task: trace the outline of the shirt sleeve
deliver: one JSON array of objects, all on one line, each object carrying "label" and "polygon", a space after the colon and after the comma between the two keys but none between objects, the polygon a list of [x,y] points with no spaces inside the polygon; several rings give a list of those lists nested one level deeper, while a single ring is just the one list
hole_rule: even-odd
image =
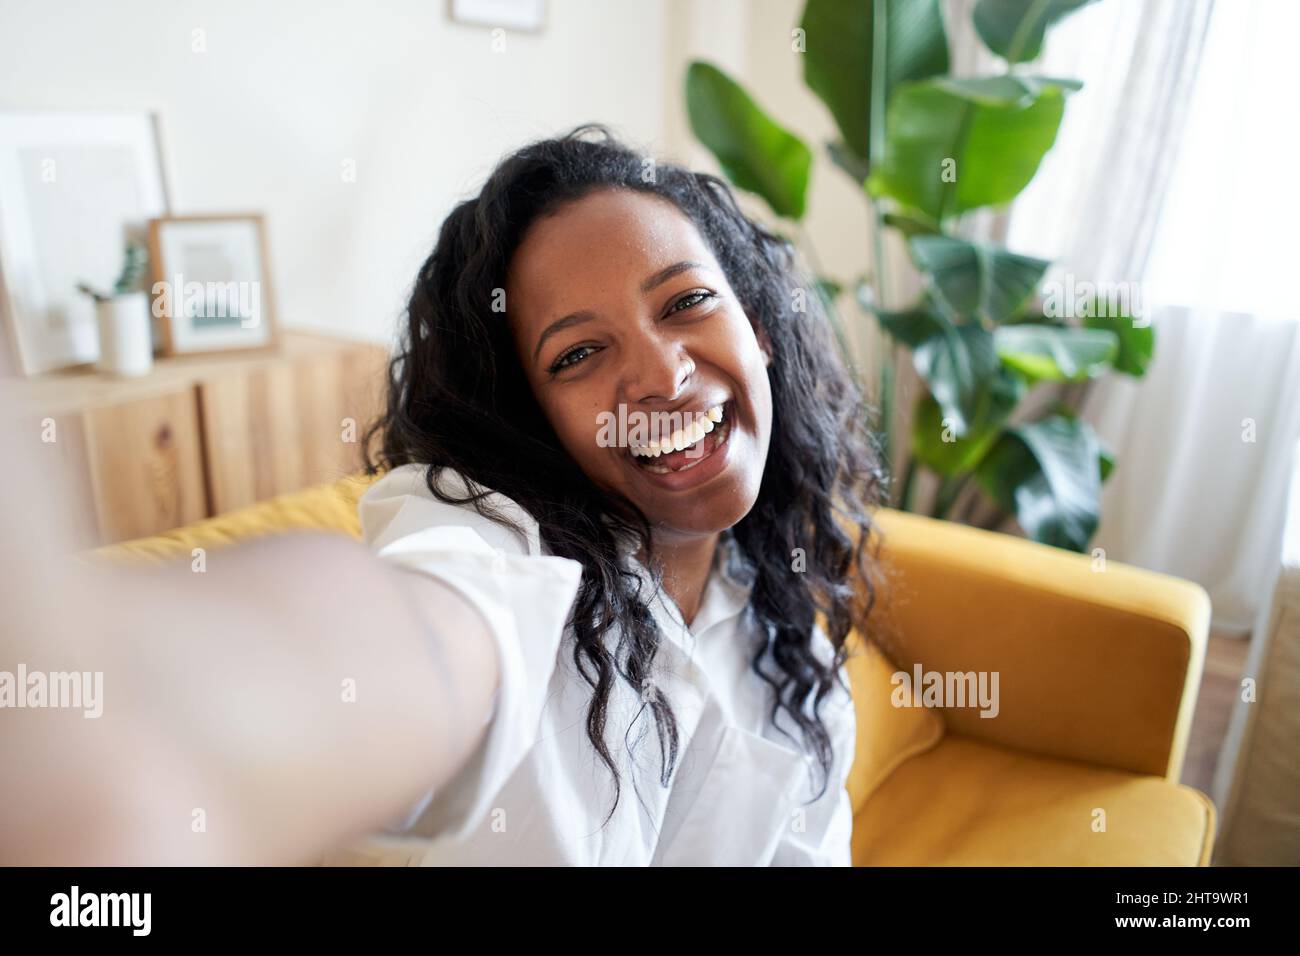
[{"label": "shirt sleeve", "polygon": [[[581,580],[582,567],[574,560],[540,554],[535,521],[515,503],[497,494],[491,504],[499,513],[519,523],[522,534],[479,514],[471,505],[457,506],[440,501],[428,491],[421,468],[407,466],[384,477],[367,492],[359,506],[365,539],[381,559],[435,577],[452,587],[476,608],[486,622],[497,651],[499,679],[484,738],[463,767],[445,785],[426,794],[401,821],[389,827],[387,832],[460,839],[478,827],[490,811],[492,801],[535,743],[568,616]],[[455,475],[448,480],[464,490]]]},{"label": "shirt sleeve", "polygon": [[[846,783],[856,750],[856,717],[851,694],[838,684],[823,708],[823,717],[830,733],[833,747],[833,757],[825,791],[817,801],[805,807],[806,812],[801,821],[802,826],[789,828],[783,837],[772,860],[772,866],[850,866],[853,819],[853,810]],[[849,679],[847,672],[842,667],[841,674],[846,687]]]}]

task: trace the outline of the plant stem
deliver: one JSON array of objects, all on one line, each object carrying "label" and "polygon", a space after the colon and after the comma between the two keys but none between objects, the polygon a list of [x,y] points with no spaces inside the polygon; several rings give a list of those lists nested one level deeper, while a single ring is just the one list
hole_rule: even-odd
[{"label": "plant stem", "polygon": [[[878,169],[884,157],[888,100],[887,89],[888,5],[882,2],[871,4],[872,26],[871,96],[868,108],[868,166],[871,171]],[[880,447],[884,463],[891,475],[896,471],[893,460],[893,395],[895,384],[894,367],[898,349],[877,322],[882,352],[877,400],[880,417]],[[884,218],[879,204],[866,189],[863,183],[863,194],[867,196],[870,212],[871,243],[873,251],[872,286],[873,304],[877,310],[886,308],[886,288],[883,238]]]},{"label": "plant stem", "polygon": [[[954,160],[961,157],[964,163],[965,147],[969,135],[974,109],[969,103],[965,103],[962,108],[961,118],[958,127],[957,136],[951,152]],[[950,182],[941,180],[940,197],[935,218],[941,233],[949,234],[955,230],[950,229],[944,230],[944,223],[948,208],[949,201],[954,195],[956,188],[955,182]],[[959,169],[957,175],[961,175]]]},{"label": "plant stem", "polygon": [[909,512],[914,511],[913,502],[917,472],[917,465],[915,457],[909,457],[904,476],[901,493],[899,497],[899,503],[901,510]]},{"label": "plant stem", "polygon": [[[896,470],[893,455],[893,419],[895,376],[895,369],[898,347],[877,322],[882,350],[877,400],[880,416],[881,442],[881,453],[892,474]],[[879,204],[869,197],[871,238],[873,260],[872,279],[873,302],[877,309],[885,309],[887,291],[883,236],[884,218]]]},{"label": "plant stem", "polygon": [[935,496],[934,504],[930,516],[937,518],[947,518],[949,512],[971,478],[970,474],[944,478]]},{"label": "plant stem", "polygon": [[894,377],[893,360],[893,345],[886,345],[881,361],[877,403],[879,411],[880,427],[880,444],[881,454],[892,475],[896,470],[893,466],[893,452],[892,433]]},{"label": "plant stem", "polygon": [[1033,4],[1021,20],[1009,44],[1006,57],[1007,67],[1007,73],[1011,72],[1013,65],[1019,61],[1028,38],[1029,30],[1042,16],[1049,4],[1049,0],[1034,0]]}]

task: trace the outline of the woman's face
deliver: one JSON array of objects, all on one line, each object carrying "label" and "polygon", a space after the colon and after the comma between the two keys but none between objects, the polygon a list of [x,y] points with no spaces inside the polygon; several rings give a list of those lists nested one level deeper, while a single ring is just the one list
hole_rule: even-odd
[{"label": "woman's face", "polygon": [[537,401],[569,454],[597,486],[622,493],[642,509],[660,540],[714,534],[739,522],[756,502],[770,440],[772,405],[766,351],[711,252],[689,218],[668,200],[632,190],[599,190],[532,224],[511,262],[506,289],[506,307],[518,355]]}]

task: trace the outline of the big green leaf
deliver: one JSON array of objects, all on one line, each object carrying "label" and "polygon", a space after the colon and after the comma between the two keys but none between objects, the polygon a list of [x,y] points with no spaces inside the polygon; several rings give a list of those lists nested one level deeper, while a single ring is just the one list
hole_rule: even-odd
[{"label": "big green leaf", "polygon": [[940,312],[921,308],[903,312],[878,312],[877,317],[884,329],[896,339],[911,348],[914,366],[941,409],[943,418],[948,419],[957,435],[965,435],[978,414],[982,393],[988,380],[997,375],[1000,367],[991,333],[977,325],[956,325]]},{"label": "big green leaf", "polygon": [[1029,306],[1024,311],[1008,320],[1006,324],[1010,325],[1017,324],[1026,324],[1041,325],[1059,328],[1069,327],[1070,325],[1066,318],[1049,314],[1040,308]]},{"label": "big green leaf", "polygon": [[914,349],[932,337],[945,335],[953,330],[953,325],[946,317],[923,307],[902,311],[875,310],[875,314],[879,323],[886,332],[902,344]]},{"label": "big green leaf", "polygon": [[994,324],[1005,322],[1021,309],[1036,287],[1050,263],[1046,260],[1010,253],[996,247],[940,235],[918,235],[909,240],[909,248],[918,267],[929,276],[936,301],[956,320],[976,319]]},{"label": "big green leaf", "polygon": [[804,142],[778,124],[759,108],[741,87],[714,66],[696,60],[689,68],[686,81],[688,115],[695,135],[714,154],[727,177],[738,187],[755,193],[764,199],[777,215],[799,220],[804,216],[812,155]]},{"label": "big green leaf", "polygon": [[1100,445],[1088,423],[1060,415],[1006,429],[975,471],[980,487],[1004,508],[1014,512],[1025,531],[1033,540],[1077,551],[1085,551],[1100,521],[1101,459]]},{"label": "big green leaf", "polygon": [[[1112,473],[1116,464],[1116,458],[1112,449],[1094,432],[1097,443],[1100,481],[1103,485]],[[1062,401],[1058,401],[1053,407],[1053,413],[1073,421],[1079,418],[1078,411]]]},{"label": "big green leaf", "polygon": [[980,37],[990,50],[1012,63],[1028,62],[1039,57],[1046,30],[1057,21],[1093,0],[979,0],[973,12],[973,22]]},{"label": "big green leaf", "polygon": [[858,155],[853,149],[843,142],[828,142],[827,147],[828,154],[834,164],[840,168],[852,179],[858,183],[863,183],[867,178],[869,171],[869,164],[868,160]]},{"label": "big green leaf", "polygon": [[[949,67],[946,35],[938,0],[807,0],[800,24],[807,42],[803,60],[805,82],[825,103],[840,129],[842,146],[864,162],[871,158],[870,123],[874,91],[879,109],[884,109],[893,88],[899,83],[946,73]],[[883,22],[883,36],[876,36],[876,21]],[[851,171],[855,164],[840,162],[841,167]],[[875,62],[879,54],[884,63]]]},{"label": "big green leaf", "polygon": [[1118,352],[1118,338],[1115,333],[1105,330],[1026,324],[999,327],[994,334],[997,353],[1002,360],[1032,381],[1060,381],[1075,382],[1097,377],[1110,367]]},{"label": "big green leaf", "polygon": [[959,435],[936,400],[927,393],[918,402],[913,416],[912,433],[912,453],[918,461],[943,476],[952,476],[966,473],[976,466],[1000,435],[1002,426],[1015,408],[1024,392],[1023,381],[1009,371],[1000,370],[979,384],[965,433]]},{"label": "big green leaf", "polygon": [[910,211],[906,213],[887,213],[883,215],[884,224],[896,229],[908,238],[919,235],[931,235],[940,232],[938,224],[915,211]]},{"label": "big green leaf", "polygon": [[1114,469],[1116,464],[1116,458],[1112,449],[1099,442],[1099,466],[1100,480],[1103,484],[1107,480]]},{"label": "big green leaf", "polygon": [[978,103],[997,106],[1020,107],[1029,107],[1044,89],[1053,87],[1074,93],[1082,88],[1082,80],[1050,78],[1023,75],[1003,74],[999,75],[976,77],[941,77],[935,81],[936,85],[955,94]]},{"label": "big green leaf", "polygon": [[1117,371],[1139,378],[1144,376],[1153,356],[1155,341],[1154,329],[1149,325],[1137,325],[1132,317],[1125,315],[1093,315],[1084,319],[1084,327],[1091,329],[1105,330],[1115,335],[1118,341],[1118,353],[1113,363]]},{"label": "big green leaf", "polygon": [[888,108],[884,159],[868,180],[868,188],[875,196],[885,196],[940,220],[976,207],[1009,203],[1029,184],[1054,141],[1063,115],[1065,87],[1051,81],[1038,81],[1031,91],[1016,84],[970,84],[944,78],[902,84],[895,90]]}]

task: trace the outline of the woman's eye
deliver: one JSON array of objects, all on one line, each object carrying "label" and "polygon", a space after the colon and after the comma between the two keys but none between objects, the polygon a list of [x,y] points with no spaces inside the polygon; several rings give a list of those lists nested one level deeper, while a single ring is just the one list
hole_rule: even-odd
[{"label": "woman's eye", "polygon": [[588,355],[594,351],[590,346],[577,346],[559,355],[550,368],[550,372],[553,374],[578,363],[586,359]]},{"label": "woman's eye", "polygon": [[674,313],[695,306],[701,302],[714,297],[714,293],[704,290],[696,290],[688,293],[674,303],[669,313]]}]

